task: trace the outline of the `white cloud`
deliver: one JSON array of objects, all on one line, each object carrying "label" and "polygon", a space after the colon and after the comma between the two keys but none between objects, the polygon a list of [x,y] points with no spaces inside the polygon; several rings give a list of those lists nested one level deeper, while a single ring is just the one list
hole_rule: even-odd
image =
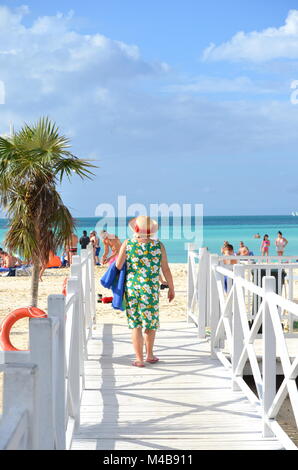
[{"label": "white cloud", "polygon": [[283,58],[294,59],[298,59],[298,10],[290,10],[283,26],[278,28],[274,27],[267,28],[260,32],[254,31],[247,33],[241,31],[234,35],[229,41],[217,46],[212,43],[204,50],[202,59],[206,61],[217,61],[221,60],[236,61],[245,61],[260,62]]},{"label": "white cloud", "polygon": [[46,16],[36,19],[31,26],[24,26],[23,21],[24,17],[28,12],[28,8],[24,7],[14,10],[1,6],[0,11],[0,79],[5,83],[7,106],[12,106],[30,102],[41,102],[45,97],[65,101],[72,94],[78,96],[81,92],[86,100],[86,92],[91,96],[99,89],[104,89],[113,83],[121,84],[141,77],[156,76],[166,73],[166,68],[164,63],[151,64],[143,59],[137,46],[114,40],[100,34],[81,34],[73,30],[72,26],[73,14],[64,15],[60,13],[55,16]]},{"label": "white cloud", "polygon": [[200,76],[188,82],[180,84],[171,85],[166,88],[166,91],[182,93],[216,94],[217,93],[238,93],[261,94],[266,94],[277,93],[280,88],[280,83],[270,83],[262,81],[254,80],[246,76],[242,76],[231,78],[208,76]]}]

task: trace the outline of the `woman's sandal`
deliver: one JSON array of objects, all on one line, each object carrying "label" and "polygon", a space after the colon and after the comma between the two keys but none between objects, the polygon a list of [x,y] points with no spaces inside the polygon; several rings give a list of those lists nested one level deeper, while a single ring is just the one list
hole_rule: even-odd
[{"label": "woman's sandal", "polygon": [[132,364],[132,366],[139,367],[145,367],[145,364],[141,363],[138,361],[134,361],[130,364]]},{"label": "woman's sandal", "polygon": [[155,363],[159,361],[159,358],[154,356],[152,359],[147,359],[146,362],[151,363]]}]

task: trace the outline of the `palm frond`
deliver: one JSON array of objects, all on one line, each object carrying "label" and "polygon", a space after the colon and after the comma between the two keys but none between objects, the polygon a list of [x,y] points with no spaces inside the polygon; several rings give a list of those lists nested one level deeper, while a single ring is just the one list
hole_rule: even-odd
[{"label": "palm frond", "polygon": [[63,202],[56,188],[57,184],[62,182],[65,175],[69,180],[74,174],[82,178],[91,178],[95,175],[91,170],[97,167],[89,160],[78,158],[70,152],[70,139],[60,134],[58,126],[47,117],[43,117],[33,125],[25,123],[21,130],[6,138],[0,137],[0,203],[4,208],[10,220],[10,226],[5,241],[5,245],[9,251],[16,252],[27,260],[33,259],[43,263],[48,259],[50,251],[55,252],[66,244],[75,228],[75,224],[70,212]]}]

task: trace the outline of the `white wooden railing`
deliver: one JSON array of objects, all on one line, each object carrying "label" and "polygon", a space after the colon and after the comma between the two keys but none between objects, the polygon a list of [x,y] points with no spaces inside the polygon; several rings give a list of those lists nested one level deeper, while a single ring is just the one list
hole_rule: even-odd
[{"label": "white wooden railing", "polygon": [[84,360],[87,356],[87,342],[91,335],[96,312],[93,251],[91,245],[78,256],[74,256],[67,285],[67,295],[49,295],[48,300],[48,318],[29,318],[29,337],[30,351],[1,351],[1,367],[4,373],[3,406],[3,416],[0,425],[0,449],[69,449],[74,429],[79,425],[81,393],[84,387]]},{"label": "white wooden railing", "polygon": [[[298,449],[278,422],[276,418],[285,398],[289,396],[297,427],[298,425],[298,392],[296,382],[298,371],[298,335],[293,328],[294,321],[298,321],[298,304],[294,302],[294,288],[295,272],[298,268],[297,257],[224,257],[210,254],[207,249],[200,249],[199,253],[189,249],[188,262],[188,317],[197,324],[199,337],[203,338],[210,334],[210,352],[213,358],[219,359],[231,374],[231,385],[234,390],[242,390],[250,401],[255,404],[262,418],[264,437],[276,436],[282,443],[286,449]],[[243,378],[248,370],[253,377],[255,384],[254,392]],[[284,377],[278,389],[276,387],[276,373]],[[233,265],[223,263],[229,259],[238,261]]]},{"label": "white wooden railing", "polygon": [[[193,321],[198,327],[198,333],[200,338],[206,337],[206,328],[208,332],[210,328],[210,260],[211,254],[207,248],[202,248],[196,249],[193,244],[188,244],[188,268],[187,291],[187,317],[189,321]],[[275,274],[277,283],[277,293],[290,300],[294,300],[294,283],[298,278],[298,256],[272,256],[268,257],[260,256],[217,256],[217,262],[222,265],[225,260],[236,260],[238,264],[244,265],[246,270],[245,277],[256,285],[261,286],[264,274],[268,275]],[[260,302],[259,296],[248,293],[251,309],[252,321]],[[288,321],[289,331],[292,332],[295,319],[290,314],[286,317]],[[227,279],[227,283],[231,282]]]},{"label": "white wooden railing", "polygon": [[208,274],[210,268],[209,264],[210,260],[210,256],[207,248],[200,248],[199,251],[192,248],[192,245],[189,245],[188,254],[188,266],[187,297],[187,315],[188,321],[191,320],[198,326],[198,333],[200,338],[204,338],[206,333],[206,326],[208,325],[209,307],[209,298],[207,294],[209,287],[209,278]]}]

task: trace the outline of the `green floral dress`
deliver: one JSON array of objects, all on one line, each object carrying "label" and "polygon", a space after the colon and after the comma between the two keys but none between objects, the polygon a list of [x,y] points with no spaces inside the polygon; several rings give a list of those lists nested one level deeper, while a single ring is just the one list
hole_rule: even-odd
[{"label": "green floral dress", "polygon": [[129,328],[143,327],[147,329],[159,329],[159,275],[161,263],[161,245],[159,241],[154,240],[144,243],[142,243],[137,240],[128,240],[126,250],[126,264],[127,268],[126,277],[125,295],[126,305],[126,312]]}]

